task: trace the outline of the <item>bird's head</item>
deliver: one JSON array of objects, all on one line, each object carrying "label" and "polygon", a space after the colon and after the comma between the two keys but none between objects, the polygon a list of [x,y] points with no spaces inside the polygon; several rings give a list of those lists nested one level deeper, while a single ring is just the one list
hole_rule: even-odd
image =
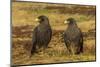
[{"label": "bird's head", "polygon": [[63,22],[66,24],[76,24],[76,20],[73,18],[69,18]]},{"label": "bird's head", "polygon": [[46,16],[42,15],[40,16],[34,20],[40,23],[48,23],[48,18]]}]

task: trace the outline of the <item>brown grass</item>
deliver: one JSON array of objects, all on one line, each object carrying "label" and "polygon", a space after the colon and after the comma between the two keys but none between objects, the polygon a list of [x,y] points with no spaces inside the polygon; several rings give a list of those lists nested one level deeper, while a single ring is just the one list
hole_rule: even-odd
[{"label": "brown grass", "polygon": [[[55,4],[51,5],[52,4],[30,3],[24,3],[14,2],[12,5],[12,39],[12,62],[14,65],[31,64],[35,64],[52,63],[68,62],[85,61],[92,61],[96,60],[95,57],[95,38],[95,14],[94,16],[95,11],[95,7],[93,6],[78,6],[74,7],[74,5],[59,5]],[[29,59],[27,53],[26,53],[29,49],[29,48],[32,44],[32,32],[34,28],[39,24],[34,21],[34,19],[40,15],[47,15],[50,20],[50,24],[53,30],[53,34],[51,42],[50,41],[49,46],[44,53],[43,51],[36,53]],[[62,37],[64,29],[65,30],[67,26],[68,25],[63,24],[63,21],[70,17],[71,17],[75,18],[78,22],[77,21],[78,27],[82,30],[84,37],[84,52],[82,54],[78,55],[74,55],[72,56],[67,53],[67,50]],[[70,9],[70,14],[66,9],[66,12],[60,12],[62,11],[66,8],[65,7]],[[73,9],[78,8],[76,9],[79,11],[75,13],[74,13]],[[90,15],[89,12],[90,10],[93,14]],[[82,11],[80,10],[84,8],[84,10]],[[61,11],[58,11],[58,9],[61,9]],[[74,8],[72,9],[71,7],[73,7]],[[39,8],[40,6],[41,8],[41,9]],[[54,8],[55,7],[57,8]],[[25,47],[26,46],[28,47]]]}]

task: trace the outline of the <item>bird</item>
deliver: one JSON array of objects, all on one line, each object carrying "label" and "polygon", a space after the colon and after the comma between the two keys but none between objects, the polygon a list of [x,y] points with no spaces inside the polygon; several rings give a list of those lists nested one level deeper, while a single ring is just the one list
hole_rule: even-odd
[{"label": "bird", "polygon": [[30,56],[36,52],[36,50],[41,49],[39,48],[43,48],[44,51],[46,48],[47,48],[52,36],[52,30],[50,25],[49,20],[47,16],[42,15],[40,16],[36,19],[36,23],[37,22],[40,24],[34,28],[32,36],[32,45],[30,53]]},{"label": "bird", "polygon": [[68,53],[74,55],[79,54],[83,52],[83,36],[82,32],[78,26],[77,27],[76,20],[73,18],[71,17],[69,18],[63,22],[68,25],[66,30],[64,32],[63,36],[64,42],[67,48],[68,52]]}]

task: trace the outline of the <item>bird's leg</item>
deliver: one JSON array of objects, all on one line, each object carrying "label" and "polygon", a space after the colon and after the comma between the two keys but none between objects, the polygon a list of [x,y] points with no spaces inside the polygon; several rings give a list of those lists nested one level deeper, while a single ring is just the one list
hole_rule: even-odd
[{"label": "bird's leg", "polygon": [[70,47],[72,56],[74,56],[77,50],[76,45],[75,47],[75,43],[71,43],[71,46]]},{"label": "bird's leg", "polygon": [[67,46],[68,54],[71,55],[71,49],[68,47]]},{"label": "bird's leg", "polygon": [[81,51],[80,50],[81,48],[80,47],[76,47],[76,51],[75,54],[80,54]]}]

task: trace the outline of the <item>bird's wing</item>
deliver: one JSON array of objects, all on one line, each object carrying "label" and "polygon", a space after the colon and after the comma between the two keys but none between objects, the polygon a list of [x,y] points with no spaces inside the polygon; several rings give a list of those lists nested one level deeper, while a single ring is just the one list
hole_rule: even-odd
[{"label": "bird's wing", "polygon": [[63,36],[65,44],[66,43],[67,44],[68,39],[67,38],[67,34],[64,32]]},{"label": "bird's wing", "polygon": [[80,32],[80,42],[79,40],[80,44],[80,51],[83,52],[83,35],[81,31]]},{"label": "bird's wing", "polygon": [[35,52],[36,48],[36,39],[37,35],[36,37],[37,31],[37,27],[36,27],[33,32],[32,37],[32,43],[30,51],[31,49],[31,53]]},{"label": "bird's wing", "polygon": [[36,41],[36,37],[37,31],[37,27],[36,27],[33,32],[32,37],[32,43],[33,45]]},{"label": "bird's wing", "polygon": [[80,36],[80,43],[83,44],[83,35],[80,29],[79,28]]}]

